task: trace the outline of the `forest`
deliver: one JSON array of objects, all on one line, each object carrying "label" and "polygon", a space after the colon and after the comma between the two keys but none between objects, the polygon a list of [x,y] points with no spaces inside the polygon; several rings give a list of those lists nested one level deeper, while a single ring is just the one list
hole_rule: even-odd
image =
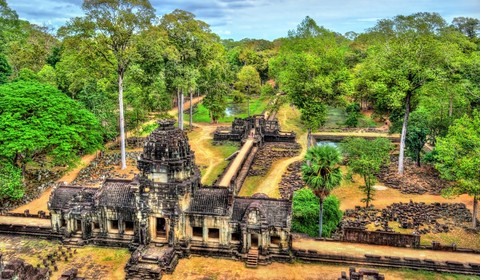
[{"label": "forest", "polygon": [[[261,96],[278,96],[279,101],[291,104],[300,110],[302,125],[309,131],[316,131],[324,125],[329,107],[342,108],[348,115],[344,127],[357,127],[361,110],[372,110],[375,117],[391,123],[391,132],[402,133],[398,173],[403,173],[403,155],[409,156],[419,165],[424,161],[435,162],[445,178],[458,180],[462,184],[451,193],[467,193],[476,199],[480,192],[480,85],[480,19],[459,16],[449,23],[437,13],[418,13],[379,20],[375,25],[359,34],[352,32],[341,34],[318,25],[308,16],[284,37],[272,41],[256,39],[223,40],[192,13],[180,9],[158,17],[148,0],[85,1],[82,7],[86,16],[71,19],[57,30],[33,24],[19,18],[4,0],[0,0],[0,186],[0,200],[21,198],[26,167],[35,165],[64,166],[74,164],[80,156],[96,151],[109,141],[139,127],[153,114],[158,118],[163,117],[182,97],[204,96],[201,107],[207,110],[210,122],[217,123],[224,115],[229,102],[247,102]],[[455,152],[464,154],[463,160],[455,159]],[[434,148],[424,153],[425,144]]]}]

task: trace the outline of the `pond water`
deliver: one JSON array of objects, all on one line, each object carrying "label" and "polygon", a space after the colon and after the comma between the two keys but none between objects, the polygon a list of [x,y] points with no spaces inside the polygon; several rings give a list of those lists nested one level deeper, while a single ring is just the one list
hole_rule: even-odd
[{"label": "pond water", "polygon": [[337,142],[329,141],[325,141],[321,140],[316,142],[317,146],[321,146],[326,145],[332,146],[336,148],[338,148],[339,143]]},{"label": "pond water", "polygon": [[232,103],[226,106],[228,107],[225,109],[225,113],[227,117],[240,114],[246,112],[246,104],[238,103]]}]

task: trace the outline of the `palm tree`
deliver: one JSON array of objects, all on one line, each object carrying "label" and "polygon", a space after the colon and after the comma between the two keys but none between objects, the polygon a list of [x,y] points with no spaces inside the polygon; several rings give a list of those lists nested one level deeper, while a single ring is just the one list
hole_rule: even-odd
[{"label": "palm tree", "polygon": [[305,162],[302,167],[303,180],[312,190],[319,199],[320,204],[319,217],[319,236],[322,237],[323,223],[323,203],[325,198],[327,197],[331,190],[340,185],[342,177],[341,171],[338,165],[341,160],[340,152],[335,147],[328,145],[321,146],[316,146],[308,149],[305,158]]}]

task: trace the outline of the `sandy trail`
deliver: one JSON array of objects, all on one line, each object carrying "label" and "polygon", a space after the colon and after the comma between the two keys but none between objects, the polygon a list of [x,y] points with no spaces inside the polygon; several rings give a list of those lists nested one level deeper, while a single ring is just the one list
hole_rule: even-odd
[{"label": "sandy trail", "polygon": [[422,259],[426,258],[438,261],[452,261],[467,262],[480,263],[480,254],[475,254],[452,252],[429,250],[425,250],[405,248],[395,247],[394,249],[388,246],[374,245],[355,243],[336,242],[318,241],[311,239],[294,238],[293,241],[293,248],[307,250],[316,250],[320,253],[323,253],[335,255],[348,255],[356,257],[362,257],[366,254],[372,254],[384,256],[390,256],[405,257],[418,258]]},{"label": "sandy trail", "polygon": [[224,161],[225,159],[220,157],[211,149],[211,145],[212,135],[213,133],[219,125],[217,124],[213,124],[193,123],[194,130],[189,133],[189,143],[192,149],[195,153],[195,161],[197,165],[207,167],[202,177],[202,183],[204,183],[204,180],[213,172],[214,168]]},{"label": "sandy trail", "polygon": [[282,176],[286,171],[289,165],[296,161],[302,160],[305,156],[307,148],[306,145],[307,137],[306,133],[297,138],[297,142],[299,142],[302,148],[301,152],[298,156],[290,158],[281,159],[274,162],[271,167],[268,173],[262,180],[260,185],[259,185],[254,193],[263,193],[267,195],[272,198],[280,198],[279,185],[281,181]]}]

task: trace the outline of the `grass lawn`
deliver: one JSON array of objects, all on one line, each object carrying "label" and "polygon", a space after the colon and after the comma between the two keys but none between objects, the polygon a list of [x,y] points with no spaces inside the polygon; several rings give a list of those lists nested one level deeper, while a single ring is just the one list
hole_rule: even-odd
[{"label": "grass lawn", "polygon": [[239,149],[239,144],[234,142],[229,142],[227,141],[223,142],[219,145],[213,145],[210,139],[211,148],[222,161],[215,165],[210,173],[209,173],[204,177],[206,170],[202,173],[202,183],[205,185],[212,185],[215,181],[223,172],[229,163],[229,161],[223,160],[231,155]]},{"label": "grass lawn", "polygon": [[[199,103],[194,109],[193,122],[202,123],[211,123],[210,115],[208,109],[204,107],[203,103]],[[264,111],[270,101],[267,99],[257,98],[250,101],[250,115],[260,114]],[[230,123],[236,118],[246,118],[248,115],[247,107],[247,103],[245,102],[241,104],[235,104],[240,106],[240,112],[233,115],[223,117],[219,119],[218,123]],[[185,114],[184,118],[188,121],[189,117],[188,114]],[[228,104],[232,104],[232,100],[228,100]]]}]

